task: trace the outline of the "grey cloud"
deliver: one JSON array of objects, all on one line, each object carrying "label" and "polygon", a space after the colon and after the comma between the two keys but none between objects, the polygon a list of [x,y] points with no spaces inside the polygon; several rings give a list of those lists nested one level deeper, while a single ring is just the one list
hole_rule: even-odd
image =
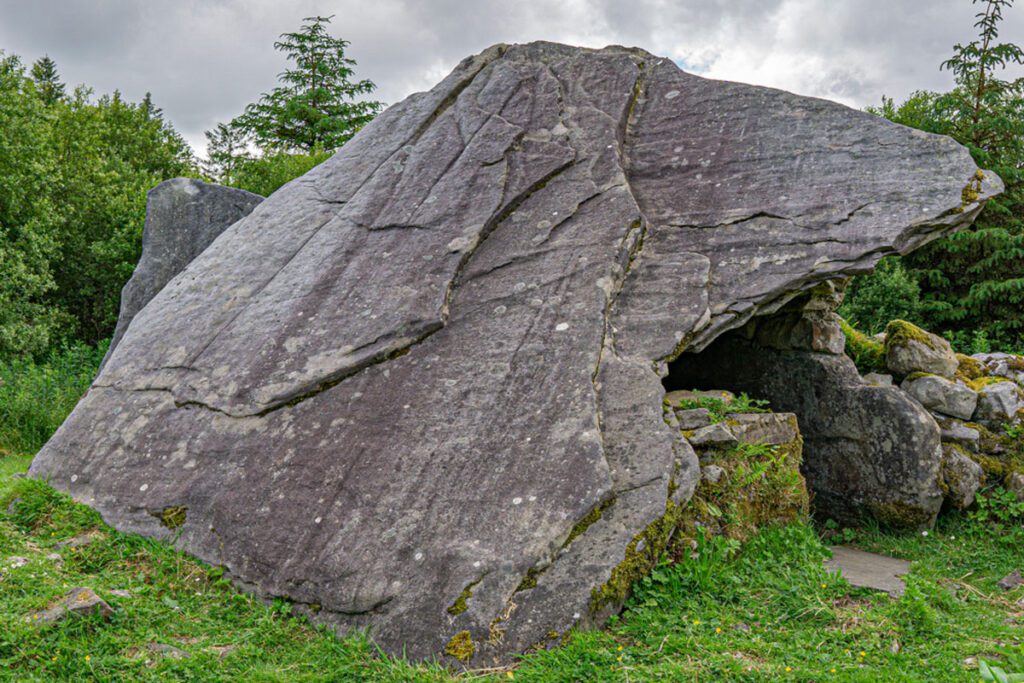
[{"label": "grey cloud", "polygon": [[[972,17],[977,8],[964,0],[695,0],[371,0],[300,0],[285,3],[271,0],[0,0],[0,49],[22,55],[29,62],[48,52],[69,84],[86,83],[103,93],[118,89],[135,100],[148,91],[186,138],[201,149],[204,129],[231,117],[273,85],[286,62],[271,47],[279,33],[295,29],[305,15],[334,14],[333,32],[352,42],[348,52],[359,61],[358,74],[379,84],[377,98],[392,103],[416,90],[428,88],[464,57],[494,43],[545,39],[599,47],[608,44],[637,45],[707,75],[786,88],[799,93],[833,98],[855,106],[877,103],[883,93],[900,99],[916,89],[943,89],[951,84],[950,74],[938,71],[938,64],[950,55],[953,44],[973,39]],[[1024,42],[1024,9],[1011,9],[1003,25],[1003,40]]]}]

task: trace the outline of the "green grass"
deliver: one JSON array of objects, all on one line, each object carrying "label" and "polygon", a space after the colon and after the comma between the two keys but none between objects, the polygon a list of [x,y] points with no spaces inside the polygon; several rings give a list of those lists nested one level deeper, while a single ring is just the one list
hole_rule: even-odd
[{"label": "green grass", "polygon": [[[676,564],[665,562],[639,583],[626,611],[604,632],[570,633],[561,648],[527,655],[511,672],[520,681],[626,681],[700,680],[977,681],[977,656],[1000,662],[1009,670],[1024,670],[1024,588],[1004,594],[994,582],[1024,563],[1024,530],[1018,525],[996,534],[986,525],[951,515],[928,535],[891,536],[876,530],[843,531],[842,538],[863,548],[915,560],[902,599],[851,588],[821,566],[827,551],[815,530],[804,524],[765,529],[743,546],[717,539],[704,540],[699,557]],[[410,663],[380,655],[370,641],[360,635],[342,638],[291,615],[287,602],[268,604],[236,591],[218,572],[159,542],[109,530],[94,512],[39,482],[16,477],[29,463],[28,456],[0,458],[0,505],[18,498],[10,515],[0,515],[0,564],[15,555],[30,559],[22,568],[3,567],[0,587],[0,677],[10,680],[397,681],[443,681],[452,677],[439,666]],[[91,586],[117,610],[111,621],[80,617],[39,629],[24,619],[76,586]],[[56,543],[87,532],[97,533],[95,541],[77,549],[56,549]],[[173,646],[191,655],[180,660],[148,651],[150,642]],[[504,671],[463,674],[461,678],[509,680]],[[130,599],[110,594],[115,589],[130,591]],[[46,556],[52,552],[62,556],[60,565]]]},{"label": "green grass", "polygon": [[[914,561],[902,599],[850,587],[820,564],[828,551],[818,531],[801,522],[761,530],[742,546],[734,540],[698,537],[697,554],[677,564],[663,562],[638,583],[626,610],[605,631],[568,633],[560,648],[529,654],[509,670],[452,673],[435,664],[415,664],[382,655],[368,638],[358,634],[342,637],[291,615],[287,602],[265,603],[235,590],[218,569],[205,566],[165,544],[108,529],[94,512],[39,482],[23,478],[30,455],[0,456],[0,681],[388,681],[507,680],[530,681],[979,681],[978,658],[995,662],[1008,671],[1024,671],[1024,587],[1003,593],[994,582],[1024,564],[1024,530],[1019,519],[972,520],[962,515],[943,516],[933,533],[896,536],[874,529],[824,529],[831,539]],[[22,365],[22,376],[4,367],[3,397],[15,397],[15,406],[3,405],[0,450],[31,453],[69,410],[91,374],[85,355],[76,360]],[[96,617],[76,618],[39,628],[25,620],[76,586],[90,586],[117,610],[108,623]],[[95,533],[93,542],[78,548],[58,548],[56,544],[84,533]],[[178,659],[152,651],[151,643],[177,648],[190,656]],[[12,555],[29,559],[23,567],[8,566]],[[118,597],[113,590],[127,590],[132,597]],[[41,390],[32,407],[32,387]]]}]

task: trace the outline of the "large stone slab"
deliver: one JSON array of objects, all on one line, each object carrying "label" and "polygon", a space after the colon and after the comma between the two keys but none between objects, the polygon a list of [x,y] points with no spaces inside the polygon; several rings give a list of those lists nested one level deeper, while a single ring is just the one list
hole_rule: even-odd
[{"label": "large stone slab", "polygon": [[854,587],[868,588],[886,592],[896,599],[905,592],[906,587],[902,577],[910,572],[911,562],[844,546],[835,546],[830,549],[833,556],[824,562],[829,570],[837,572]]},{"label": "large stone slab", "polygon": [[249,214],[264,198],[243,190],[212,184],[189,178],[176,178],[159,184],[148,192],[146,219],[143,232],[143,252],[131,278],[122,290],[119,318],[104,363],[118,344],[134,317],[163,288],[226,229]]},{"label": "large stone slab", "polygon": [[[325,163],[276,193],[217,238],[139,312],[90,392],[34,462],[30,473],[96,507],[116,528],[172,539],[262,596],[287,596],[319,622],[368,629],[387,651],[478,666],[545,643],[574,626],[589,626],[619,607],[628,587],[612,579],[655,561],[664,539],[644,531],[690,497],[701,475],[696,458],[663,402],[662,374],[671,359],[833,277],[867,271],[886,252],[907,251],[973,220],[982,203],[961,206],[962,189],[978,172],[967,151],[949,139],[917,132],[834,103],[685,74],[673,62],[636,49],[587,50],[546,43],[494,47],[464,61],[439,86],[392,106]],[[997,177],[984,173],[979,202],[1001,188]]]}]

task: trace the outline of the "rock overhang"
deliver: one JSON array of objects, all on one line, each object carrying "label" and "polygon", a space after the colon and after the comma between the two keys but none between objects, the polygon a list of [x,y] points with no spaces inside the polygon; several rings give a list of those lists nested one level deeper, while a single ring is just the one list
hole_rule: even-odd
[{"label": "rock overhang", "polygon": [[170,537],[151,512],[173,507],[188,508],[176,542],[259,592],[322,606],[316,618],[344,627],[370,627],[384,647],[419,657],[441,654],[457,635],[468,632],[475,662],[523,650],[555,632],[594,622],[592,591],[606,583],[639,533],[692,493],[699,475],[693,451],[662,413],[664,365],[686,349],[698,349],[757,314],[769,313],[821,281],[868,270],[884,253],[907,251],[969,222],[1001,185],[952,140],[907,129],[831,102],[686,74],[669,61],[632,48],[588,50],[547,43],[493,47],[464,61],[440,85],[389,108],[326,163],[277,192],[224,234],[140,312],[89,394],[33,464],[32,473],[91,503],[117,528]]}]

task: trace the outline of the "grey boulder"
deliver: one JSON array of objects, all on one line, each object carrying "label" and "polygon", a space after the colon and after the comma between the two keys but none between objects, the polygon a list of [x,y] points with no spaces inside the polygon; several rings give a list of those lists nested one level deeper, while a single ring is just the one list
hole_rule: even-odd
[{"label": "grey boulder", "polygon": [[937,421],[940,428],[940,437],[943,442],[957,444],[973,452],[978,452],[981,440],[981,434],[980,430],[954,418],[938,416]]},{"label": "grey boulder", "polygon": [[[923,330],[903,321],[893,321],[887,331],[885,343],[886,365],[891,372],[900,377],[919,372],[934,374],[947,378],[953,378],[959,366],[959,362],[949,342],[939,336]],[[903,334],[895,334],[893,327]]]},{"label": "grey boulder", "polygon": [[953,417],[964,419],[970,419],[973,415],[978,402],[978,393],[961,383],[952,381],[937,375],[926,375],[905,379],[900,386],[902,390],[911,396],[929,410]]},{"label": "grey boulder", "polygon": [[974,417],[976,421],[1000,426],[1004,423],[1012,423],[1019,420],[1018,413],[1024,406],[1024,392],[1015,382],[1007,380],[994,382],[986,384],[979,390],[979,396]]},{"label": "grey boulder", "polygon": [[[91,505],[118,529],[172,540],[261,596],[287,596],[299,611],[340,630],[368,629],[385,651],[479,667],[558,640],[550,635],[597,624],[621,607],[632,578],[656,563],[668,540],[645,531],[687,502],[701,477],[697,457],[667,414],[662,376],[670,362],[831,279],[868,271],[884,253],[904,252],[970,223],[1001,182],[977,169],[968,152],[948,138],[917,132],[835,103],[685,74],[671,60],[619,46],[599,50],[537,43],[493,47],[464,61],[436,87],[391,106],[321,166],[283,188],[221,234],[137,314],[90,391],[35,460],[29,473]],[[977,183],[979,200],[963,205],[962,189]],[[902,469],[888,468],[889,486],[901,486]]]},{"label": "grey boulder", "polygon": [[231,225],[248,215],[263,200],[261,196],[239,189],[212,184],[189,178],[176,178],[161,183],[148,192],[146,218],[143,231],[142,255],[129,281],[122,290],[119,318],[104,363],[118,344],[137,313],[169,282]]},{"label": "grey boulder", "polygon": [[983,468],[954,445],[942,444],[942,476],[946,491],[946,500],[954,507],[958,509],[966,509],[975,503],[975,495],[985,481],[985,474]]}]

